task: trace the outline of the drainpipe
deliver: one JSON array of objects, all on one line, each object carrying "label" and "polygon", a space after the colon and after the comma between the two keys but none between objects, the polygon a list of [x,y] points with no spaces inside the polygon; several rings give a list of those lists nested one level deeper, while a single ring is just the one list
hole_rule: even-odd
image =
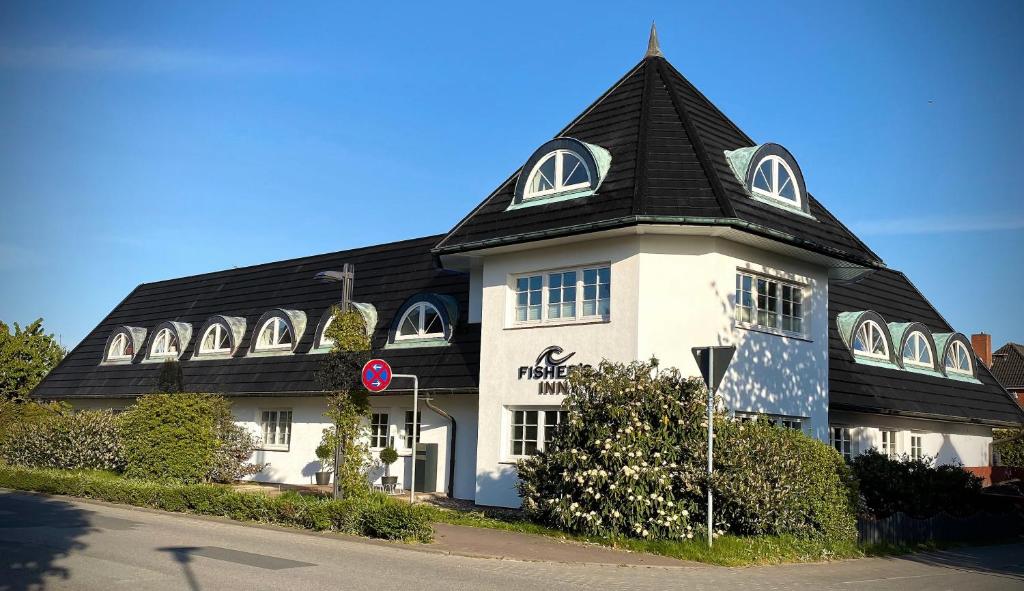
[{"label": "drainpipe", "polygon": [[450,431],[450,441],[448,447],[448,465],[447,492],[448,498],[454,498],[453,494],[454,486],[455,451],[456,437],[456,421],[451,415],[433,404],[433,400],[427,397],[424,401],[425,406],[449,421],[451,426]]}]

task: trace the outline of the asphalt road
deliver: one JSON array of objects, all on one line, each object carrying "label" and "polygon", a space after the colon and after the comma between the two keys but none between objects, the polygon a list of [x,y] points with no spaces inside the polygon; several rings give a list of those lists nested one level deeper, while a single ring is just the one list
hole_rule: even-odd
[{"label": "asphalt road", "polygon": [[450,590],[587,589],[814,589],[909,591],[1024,589],[1024,544],[985,547],[907,557],[736,569],[703,566],[647,567],[512,561],[445,555],[408,546],[266,528],[68,500],[0,491],[0,590],[31,589],[177,589],[194,590],[261,589],[314,591],[324,589]]}]

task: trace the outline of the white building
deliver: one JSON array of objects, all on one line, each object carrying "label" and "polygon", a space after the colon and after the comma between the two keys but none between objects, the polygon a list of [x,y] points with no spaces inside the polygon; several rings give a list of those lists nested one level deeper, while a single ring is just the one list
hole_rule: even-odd
[{"label": "white building", "polygon": [[[153,389],[162,360],[180,359],[188,390],[224,393],[233,398],[236,416],[264,439],[256,460],[271,463],[257,480],[308,484],[319,467],[314,451],[326,426],[324,395],[314,375],[328,344],[321,341],[328,310],[339,298],[337,286],[314,282],[314,273],[355,265],[354,296],[379,356],[390,361],[396,372],[421,376],[421,443],[436,444],[436,462],[427,463],[425,487],[484,505],[517,506],[514,461],[542,447],[559,420],[565,375],[573,365],[657,357],[662,364],[697,374],[690,347],[734,343],[738,351],[721,388],[726,407],[740,417],[759,413],[834,445],[848,457],[872,447],[889,453],[928,456],[984,471],[989,464],[992,427],[1021,424],[1022,411],[976,359],[969,340],[953,329],[901,273],[893,271],[807,192],[797,160],[781,145],[753,142],[663,58],[653,37],[649,54],[576,119],[533,153],[517,171],[445,235],[140,285],[38,386],[36,397],[68,399],[77,407],[118,407]],[[406,385],[397,382],[386,394],[374,396],[370,447],[394,446],[402,457],[393,470],[407,487],[413,443],[412,400]]]}]

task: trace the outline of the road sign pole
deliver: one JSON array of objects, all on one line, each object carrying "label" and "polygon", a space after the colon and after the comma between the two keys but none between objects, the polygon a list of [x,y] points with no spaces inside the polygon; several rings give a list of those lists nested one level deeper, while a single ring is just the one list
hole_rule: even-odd
[{"label": "road sign pole", "polygon": [[[714,388],[708,387],[708,394],[707,410],[708,432],[708,447],[707,451],[708,469],[707,500],[707,540],[709,548],[713,546],[713,520],[712,516],[713,510],[713,499],[711,478],[713,471],[713,434]],[[714,376],[714,355],[709,355],[709,375]]]}]

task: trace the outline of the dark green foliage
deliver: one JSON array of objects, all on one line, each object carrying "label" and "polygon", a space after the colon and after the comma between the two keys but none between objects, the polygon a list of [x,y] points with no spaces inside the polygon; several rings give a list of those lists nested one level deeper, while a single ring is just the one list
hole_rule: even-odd
[{"label": "dark green foliage", "polygon": [[981,479],[955,465],[934,466],[930,459],[912,460],[907,457],[892,459],[874,450],[870,450],[855,457],[850,464],[859,485],[862,504],[860,511],[867,516],[883,518],[897,512],[902,512],[915,517],[924,518],[943,512],[955,515],[968,515],[977,511],[980,503]]},{"label": "dark green foliage", "polygon": [[232,421],[229,402],[221,396],[205,394],[179,393],[143,396],[121,418],[126,463],[125,475],[133,478],[166,479],[189,483],[199,482],[212,479],[226,481],[257,472],[263,467],[245,463],[255,446],[255,439]]},{"label": "dark green foliage", "polygon": [[1024,467],[1024,429],[995,429],[993,432],[993,448],[999,459],[999,465],[1015,467]]},{"label": "dark green foliage", "polygon": [[396,450],[392,447],[388,447],[381,450],[379,454],[379,458],[385,466],[392,464],[398,459],[398,454]]},{"label": "dark green foliage", "polygon": [[184,379],[181,365],[177,360],[169,359],[163,362],[157,382],[155,392],[160,393],[177,393],[185,391],[184,384]]},{"label": "dark green foliage", "polygon": [[27,410],[37,406],[22,421],[9,425],[0,436],[0,458],[11,464],[33,467],[76,469],[121,470],[125,463],[117,418],[109,411],[81,411],[73,414],[35,405],[21,403],[17,405]]},{"label": "dark green foliage", "polygon": [[33,389],[64,357],[66,352],[58,343],[52,334],[45,334],[42,325],[43,320],[41,317],[23,328],[14,322],[13,333],[7,324],[0,320],[0,399],[13,400],[26,400]]},{"label": "dark green foliage", "polygon": [[430,510],[420,507],[413,507],[380,494],[334,501],[291,493],[273,497],[258,493],[242,493],[223,485],[163,483],[125,478],[101,472],[77,472],[24,468],[0,465],[0,487],[92,498],[113,502],[179,512],[223,516],[238,520],[252,521],[318,530],[327,530],[392,539],[427,542],[431,541]]},{"label": "dark green foliage", "polygon": [[[569,417],[556,432],[552,444],[542,453],[519,464],[520,490],[525,510],[538,521],[559,528],[588,535],[672,539],[689,538],[703,529],[706,492],[706,391],[699,379],[684,379],[674,370],[659,370],[654,360],[648,363],[616,364],[604,362],[597,368],[577,371],[569,377],[569,392],[565,402]],[[720,415],[716,417],[716,474],[713,484],[716,494],[716,530],[740,534],[783,534],[821,538],[842,544],[854,540],[856,535],[849,474],[835,450],[804,435],[761,424],[745,428]]]}]

